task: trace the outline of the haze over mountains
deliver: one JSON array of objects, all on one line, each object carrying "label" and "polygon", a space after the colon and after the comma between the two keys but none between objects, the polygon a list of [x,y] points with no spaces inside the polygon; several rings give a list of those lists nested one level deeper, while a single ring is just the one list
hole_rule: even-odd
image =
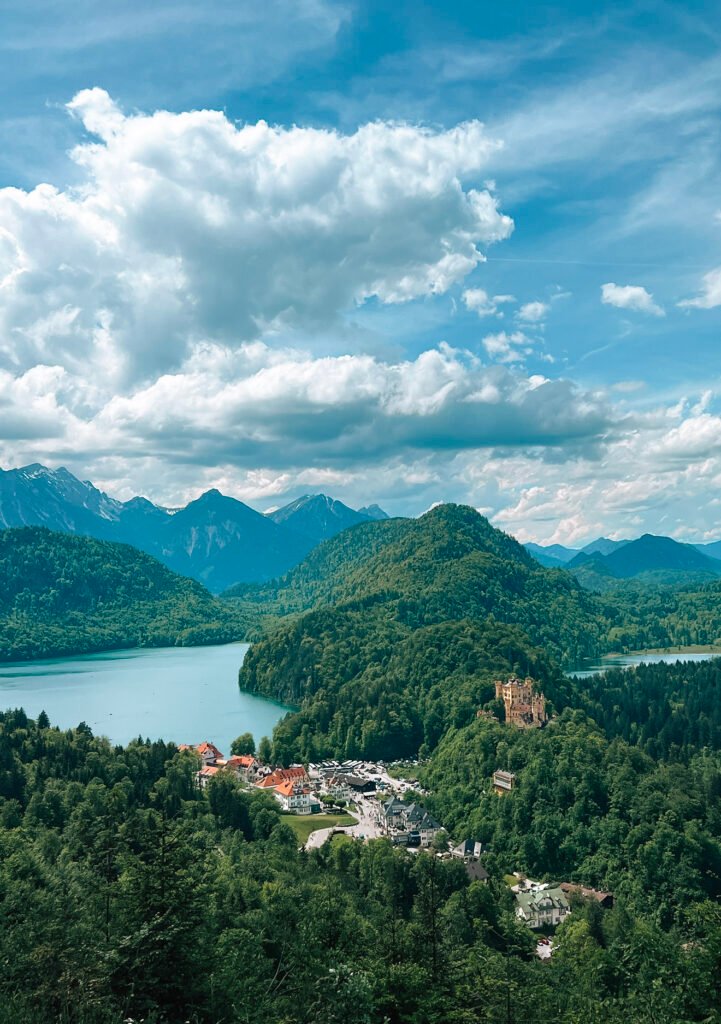
[{"label": "haze over mountains", "polygon": [[375,506],[361,513],[323,495],[307,495],[267,516],[241,502],[212,489],[182,509],[166,509],[138,496],[124,503],[112,498],[87,481],[81,481],[64,468],[54,470],[35,464],[15,470],[0,471],[0,528],[24,526],[44,526],[52,530],[127,543],[153,555],[175,572],[202,581],[211,591],[218,592],[238,582],[262,581],[279,576],[295,565],[319,543],[351,525],[384,517],[385,513]]},{"label": "haze over mountains", "polygon": [[580,549],[573,549],[560,544],[556,544],[545,546],[533,543],[526,543],[526,548],[540,563],[548,567],[558,567],[569,563],[580,555],[591,555],[597,553],[605,556],[630,542],[625,540],[616,541],[602,537],[596,539]]},{"label": "haze over mountains", "polygon": [[580,550],[574,550],[558,545],[544,547],[532,544],[526,545],[527,549],[539,562],[547,567],[563,568],[573,573],[587,589],[605,589],[616,580],[636,579],[649,582],[673,582],[683,578],[718,577],[721,573],[721,544],[692,545],[679,542],[667,537],[645,534],[638,539],[614,541],[602,537]]},{"label": "haze over mountains", "polygon": [[[54,470],[35,464],[19,469],[0,472],[0,528],[41,525],[53,530],[130,544],[154,556],[178,574],[195,578],[216,594],[238,584],[268,581],[283,575],[303,560],[313,548],[344,530],[364,523],[389,519],[384,510],[372,504],[357,510],[324,494],[306,495],[265,514],[212,488],[180,510],[157,506],[142,496],[121,502],[63,468]],[[634,540],[613,540],[601,537],[578,550],[558,544],[546,546],[530,543],[524,546],[536,560],[546,567],[568,569],[589,589],[604,589],[618,580],[644,578],[652,582],[672,581],[687,576],[712,578],[721,575],[721,541],[699,545],[683,544],[670,538],[647,534]]]}]

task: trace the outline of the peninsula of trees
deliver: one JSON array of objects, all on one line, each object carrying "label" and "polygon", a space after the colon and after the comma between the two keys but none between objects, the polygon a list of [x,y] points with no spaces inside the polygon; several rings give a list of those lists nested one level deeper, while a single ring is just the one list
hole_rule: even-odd
[{"label": "peninsula of trees", "polygon": [[176,575],[151,557],[132,547],[34,527],[0,531],[0,662],[59,656],[130,647],[207,644],[242,639],[246,627],[234,607],[211,596],[200,583]]}]

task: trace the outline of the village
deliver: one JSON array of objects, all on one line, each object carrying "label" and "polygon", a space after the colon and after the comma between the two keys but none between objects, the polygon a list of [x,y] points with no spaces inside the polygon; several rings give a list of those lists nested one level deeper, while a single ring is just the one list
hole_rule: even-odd
[{"label": "village", "polygon": [[[475,838],[452,839],[444,827],[415,797],[422,794],[415,779],[401,777],[396,768],[380,762],[327,760],[317,763],[276,767],[262,763],[253,753],[226,757],[210,740],[195,745],[181,744],[179,750],[195,753],[200,763],[195,779],[202,790],[221,772],[231,772],[243,785],[270,792],[278,802],[282,812],[308,824],[303,845],[307,849],[318,848],[338,834],[362,841],[384,837],[411,852],[432,851],[440,858],[456,858],[462,862],[471,881],[486,883],[489,876],[482,860],[489,851]],[[515,898],[516,916],[535,932],[553,932],[572,910],[574,898],[596,901],[604,910],[613,907],[613,894],[567,881],[534,881],[518,871],[506,877]],[[548,723],[545,698],[531,678],[520,680],[514,676],[495,683],[496,698],[503,701],[506,724],[512,728],[525,729],[542,728]],[[497,767],[488,783],[500,799],[512,794],[518,782],[516,774],[503,767]],[[541,960],[551,957],[554,939],[540,934],[536,951]],[[477,717],[492,717],[487,710],[480,710]]]}]

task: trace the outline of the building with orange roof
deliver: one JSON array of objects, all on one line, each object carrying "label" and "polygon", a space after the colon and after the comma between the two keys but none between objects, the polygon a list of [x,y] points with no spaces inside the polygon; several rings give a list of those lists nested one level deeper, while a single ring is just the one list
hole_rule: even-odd
[{"label": "building with orange roof", "polygon": [[212,743],[207,741],[197,745],[195,749],[205,764],[212,764],[220,760],[223,760],[223,755],[217,747]]},{"label": "building with orange roof", "polygon": [[276,769],[256,784],[260,788],[275,788],[281,784],[288,781],[292,781],[305,783],[309,781],[307,773],[303,766],[297,766],[286,769]]},{"label": "building with orange roof", "polygon": [[201,789],[204,789],[210,781],[221,769],[214,765],[205,765],[196,775],[198,783]]},{"label": "building with orange roof", "polygon": [[231,771],[244,780],[248,782],[254,780],[260,767],[260,763],[251,755],[235,755],[227,759],[223,759],[216,762],[217,766]]},{"label": "building with orange roof", "polygon": [[274,787],[274,794],[284,811],[297,814],[307,814],[316,813],[321,810],[321,804],[316,795],[311,792],[309,787],[298,781],[286,780]]}]

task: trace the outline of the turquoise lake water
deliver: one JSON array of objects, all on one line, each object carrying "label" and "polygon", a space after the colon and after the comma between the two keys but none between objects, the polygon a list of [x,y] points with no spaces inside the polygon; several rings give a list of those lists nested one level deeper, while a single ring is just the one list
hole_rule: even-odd
[{"label": "turquoise lake water", "polygon": [[0,709],[22,707],[33,719],[44,709],[53,724],[67,729],[85,721],[97,735],[107,735],[113,743],[125,743],[137,737],[193,743],[211,740],[227,755],[232,739],[249,730],[258,741],[264,734],[270,736],[274,725],[289,709],[268,700],[239,692],[237,683],[238,671],[249,645],[231,644],[211,647],[142,649],[108,652],[84,656],[0,665]]}]

